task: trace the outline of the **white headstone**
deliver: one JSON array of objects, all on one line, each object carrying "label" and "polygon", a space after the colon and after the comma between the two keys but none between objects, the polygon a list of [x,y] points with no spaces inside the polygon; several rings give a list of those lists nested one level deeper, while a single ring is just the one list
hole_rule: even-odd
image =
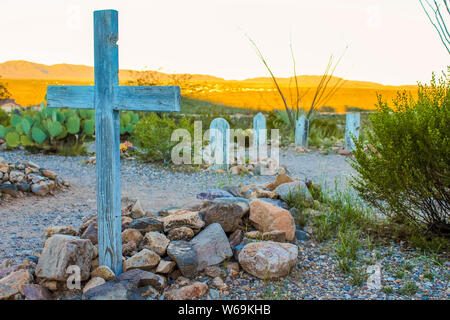
[{"label": "white headstone", "polygon": [[359,138],[360,120],[360,114],[358,113],[347,113],[346,116],[346,120],[345,141],[345,149],[352,151],[355,149],[355,145],[354,140]]},{"label": "white headstone", "polygon": [[300,147],[304,148],[308,148],[308,144],[309,126],[309,121],[304,114],[296,121],[295,144]]},{"label": "white headstone", "polygon": [[253,145],[254,149],[257,154],[257,156],[258,160],[261,156],[260,154],[259,156],[259,148],[263,148],[266,147],[267,143],[267,138],[266,119],[264,115],[260,112],[253,118]]},{"label": "white headstone", "polygon": [[225,119],[221,118],[216,118],[211,122],[210,127],[210,135],[211,155],[213,163],[211,169],[216,170],[220,169],[227,170],[230,163],[230,125]]}]

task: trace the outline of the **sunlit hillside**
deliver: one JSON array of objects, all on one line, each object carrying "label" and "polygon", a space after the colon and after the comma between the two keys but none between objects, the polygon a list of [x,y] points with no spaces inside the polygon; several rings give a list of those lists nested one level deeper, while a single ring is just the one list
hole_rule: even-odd
[{"label": "sunlit hillside", "polygon": [[[180,85],[184,96],[239,108],[258,110],[283,109],[283,103],[270,78],[256,78],[239,81],[229,80],[207,75],[167,74],[155,71],[144,71],[120,70],[119,74],[120,84],[125,85],[140,80],[142,84],[149,84],[162,85],[175,84]],[[22,106],[36,105],[44,101],[47,85],[93,85],[94,79],[93,67],[65,64],[49,66],[25,61],[10,61],[0,64],[0,82],[6,85],[13,98]],[[324,105],[332,108],[339,112],[344,112],[347,106],[362,109],[373,109],[377,99],[377,93],[382,95],[384,100],[391,100],[396,96],[398,91],[406,90],[415,94],[416,86],[386,86],[371,82],[347,80],[332,98],[326,101]],[[301,98],[301,108],[309,108],[314,97],[315,88],[320,81],[320,76],[298,76]],[[296,100],[296,93],[293,78],[281,78],[277,80],[284,93],[289,104]],[[339,78],[334,77],[329,84],[330,89]]]}]

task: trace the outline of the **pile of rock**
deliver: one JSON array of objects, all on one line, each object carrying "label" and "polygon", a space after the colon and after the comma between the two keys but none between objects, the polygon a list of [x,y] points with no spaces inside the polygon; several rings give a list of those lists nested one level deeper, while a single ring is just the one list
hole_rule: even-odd
[{"label": "pile of rock", "polygon": [[52,194],[56,189],[63,190],[69,186],[69,184],[59,177],[52,171],[40,167],[36,164],[30,161],[18,161],[14,163],[8,163],[2,158],[0,158],[0,198],[5,200],[14,197],[20,197],[27,193],[31,193],[40,196],[44,196],[48,194]]},{"label": "pile of rock", "polygon": [[[264,186],[226,187],[220,190],[212,190],[198,194],[200,201],[184,208],[166,208],[156,213],[144,210],[139,200],[124,199],[122,211],[122,239],[123,273],[117,276],[108,267],[99,265],[97,222],[96,216],[85,219],[78,230],[68,226],[55,226],[46,229],[47,240],[37,262],[25,260],[20,266],[4,265],[0,270],[0,299],[37,299],[66,298],[69,293],[84,299],[179,299],[218,298],[220,294],[229,295],[227,282],[242,274],[241,268],[247,273],[260,279],[277,279],[288,275],[297,263],[298,249],[296,240],[298,236],[294,220],[283,201],[292,192],[308,192],[306,185],[299,181],[294,181],[285,175],[279,175],[275,181]],[[78,290],[69,290],[73,279],[79,279]]]}]

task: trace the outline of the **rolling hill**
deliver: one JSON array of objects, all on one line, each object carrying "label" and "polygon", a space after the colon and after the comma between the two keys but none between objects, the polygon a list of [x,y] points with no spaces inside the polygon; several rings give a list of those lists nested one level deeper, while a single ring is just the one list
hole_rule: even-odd
[{"label": "rolling hill", "polygon": [[[128,83],[137,79],[145,79],[144,83],[161,84],[178,84],[182,86],[182,92],[184,96],[239,108],[262,110],[283,109],[282,101],[275,90],[271,78],[267,77],[261,77],[242,80],[228,80],[210,75],[190,74],[170,74],[154,71],[119,70],[119,79],[122,86]],[[0,63],[0,81],[6,84],[14,99],[23,106],[37,105],[44,100],[47,85],[92,85],[94,81],[94,67],[82,65],[64,64],[47,65],[20,60]],[[414,93],[417,87],[412,85],[398,86],[388,86],[373,82],[364,81],[346,80],[342,87],[333,98],[325,104],[339,112],[345,111],[346,107],[354,107],[364,109],[373,109],[377,100],[376,93],[381,93],[385,99],[389,100],[395,97],[398,91],[405,90]],[[297,77],[301,91],[305,93],[302,102],[302,107],[307,108],[313,99],[314,91],[322,76],[314,75],[301,75]],[[289,101],[293,94],[294,78],[276,78]],[[330,89],[340,78],[334,76],[329,85]]]}]

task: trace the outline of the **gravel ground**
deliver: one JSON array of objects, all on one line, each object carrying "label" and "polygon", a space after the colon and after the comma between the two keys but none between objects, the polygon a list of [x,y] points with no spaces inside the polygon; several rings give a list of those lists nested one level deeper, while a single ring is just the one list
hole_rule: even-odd
[{"label": "gravel ground", "polygon": [[[96,166],[81,163],[90,157],[85,156],[73,157],[67,157],[37,154],[30,154],[24,151],[14,151],[8,152],[2,151],[0,156],[9,161],[32,161],[42,167],[53,171],[70,183],[72,187],[68,192],[61,192],[56,195],[42,198],[34,196],[30,196],[1,203],[0,210],[0,226],[1,230],[0,253],[0,260],[7,259],[19,261],[41,247],[43,243],[43,230],[47,227],[53,225],[71,225],[78,228],[83,218],[96,213]],[[132,160],[122,160],[121,168],[122,195],[140,199],[146,210],[158,210],[171,206],[182,206],[196,200],[196,196],[199,192],[225,184],[230,183],[228,175],[212,173],[207,171],[191,173],[172,171],[160,166],[142,163]],[[325,177],[330,185],[339,174],[348,175],[351,171],[345,157],[337,155],[329,155],[325,156],[318,153],[307,153],[299,154],[291,151],[281,152],[280,162],[288,167],[289,176],[316,180]],[[239,184],[262,183],[273,180],[274,176],[232,176],[231,184]]]},{"label": "gravel ground", "polygon": [[289,276],[279,281],[267,282],[256,279],[242,272],[240,278],[235,280],[230,279],[226,282],[229,286],[228,295],[223,294],[218,298],[235,300],[250,299],[282,299],[320,299],[383,300],[411,299],[415,300],[450,299],[449,283],[450,279],[450,262],[437,259],[395,245],[379,247],[371,251],[364,249],[360,250],[361,259],[365,262],[364,269],[375,263],[381,264],[381,278],[382,290],[369,289],[365,282],[361,286],[352,285],[351,276],[343,274],[338,268],[334,249],[331,243],[324,243],[318,244],[311,241],[299,242],[299,262]]},{"label": "gravel ground", "polygon": [[[376,254],[367,250],[361,252],[365,260],[380,263],[382,267],[382,283],[386,290],[369,290],[365,285],[353,287],[349,276],[345,276],[338,270],[335,254],[331,244],[308,241],[299,243],[299,262],[289,277],[280,281],[266,282],[256,279],[242,272],[239,279],[226,279],[230,289],[224,294],[212,289],[210,294],[222,299],[449,299],[450,263],[421,255],[394,245],[376,248]],[[0,251],[0,261],[7,259],[18,262],[42,248],[44,237],[44,229],[51,225],[71,225],[77,228],[84,217],[96,213],[95,165],[81,163],[89,157],[67,157],[29,154],[23,151],[13,151],[0,154],[7,161],[28,160],[55,172],[72,185],[69,191],[43,198],[31,196],[0,203],[0,226],[1,230]],[[132,160],[122,160],[121,168],[122,178],[122,195],[140,199],[146,210],[158,210],[170,206],[182,206],[196,200],[195,195],[207,189],[215,188],[222,184],[238,184],[263,183],[275,179],[270,176],[232,176],[230,181],[228,176],[204,171],[195,173],[175,172],[159,166],[140,163]],[[291,150],[281,151],[280,163],[287,166],[289,176],[303,179],[306,178],[332,186],[336,180],[344,179],[354,172],[347,162],[347,158],[336,154],[323,155],[317,152],[299,154]],[[401,288],[412,281],[417,285],[417,292],[411,295],[400,293]]]}]

